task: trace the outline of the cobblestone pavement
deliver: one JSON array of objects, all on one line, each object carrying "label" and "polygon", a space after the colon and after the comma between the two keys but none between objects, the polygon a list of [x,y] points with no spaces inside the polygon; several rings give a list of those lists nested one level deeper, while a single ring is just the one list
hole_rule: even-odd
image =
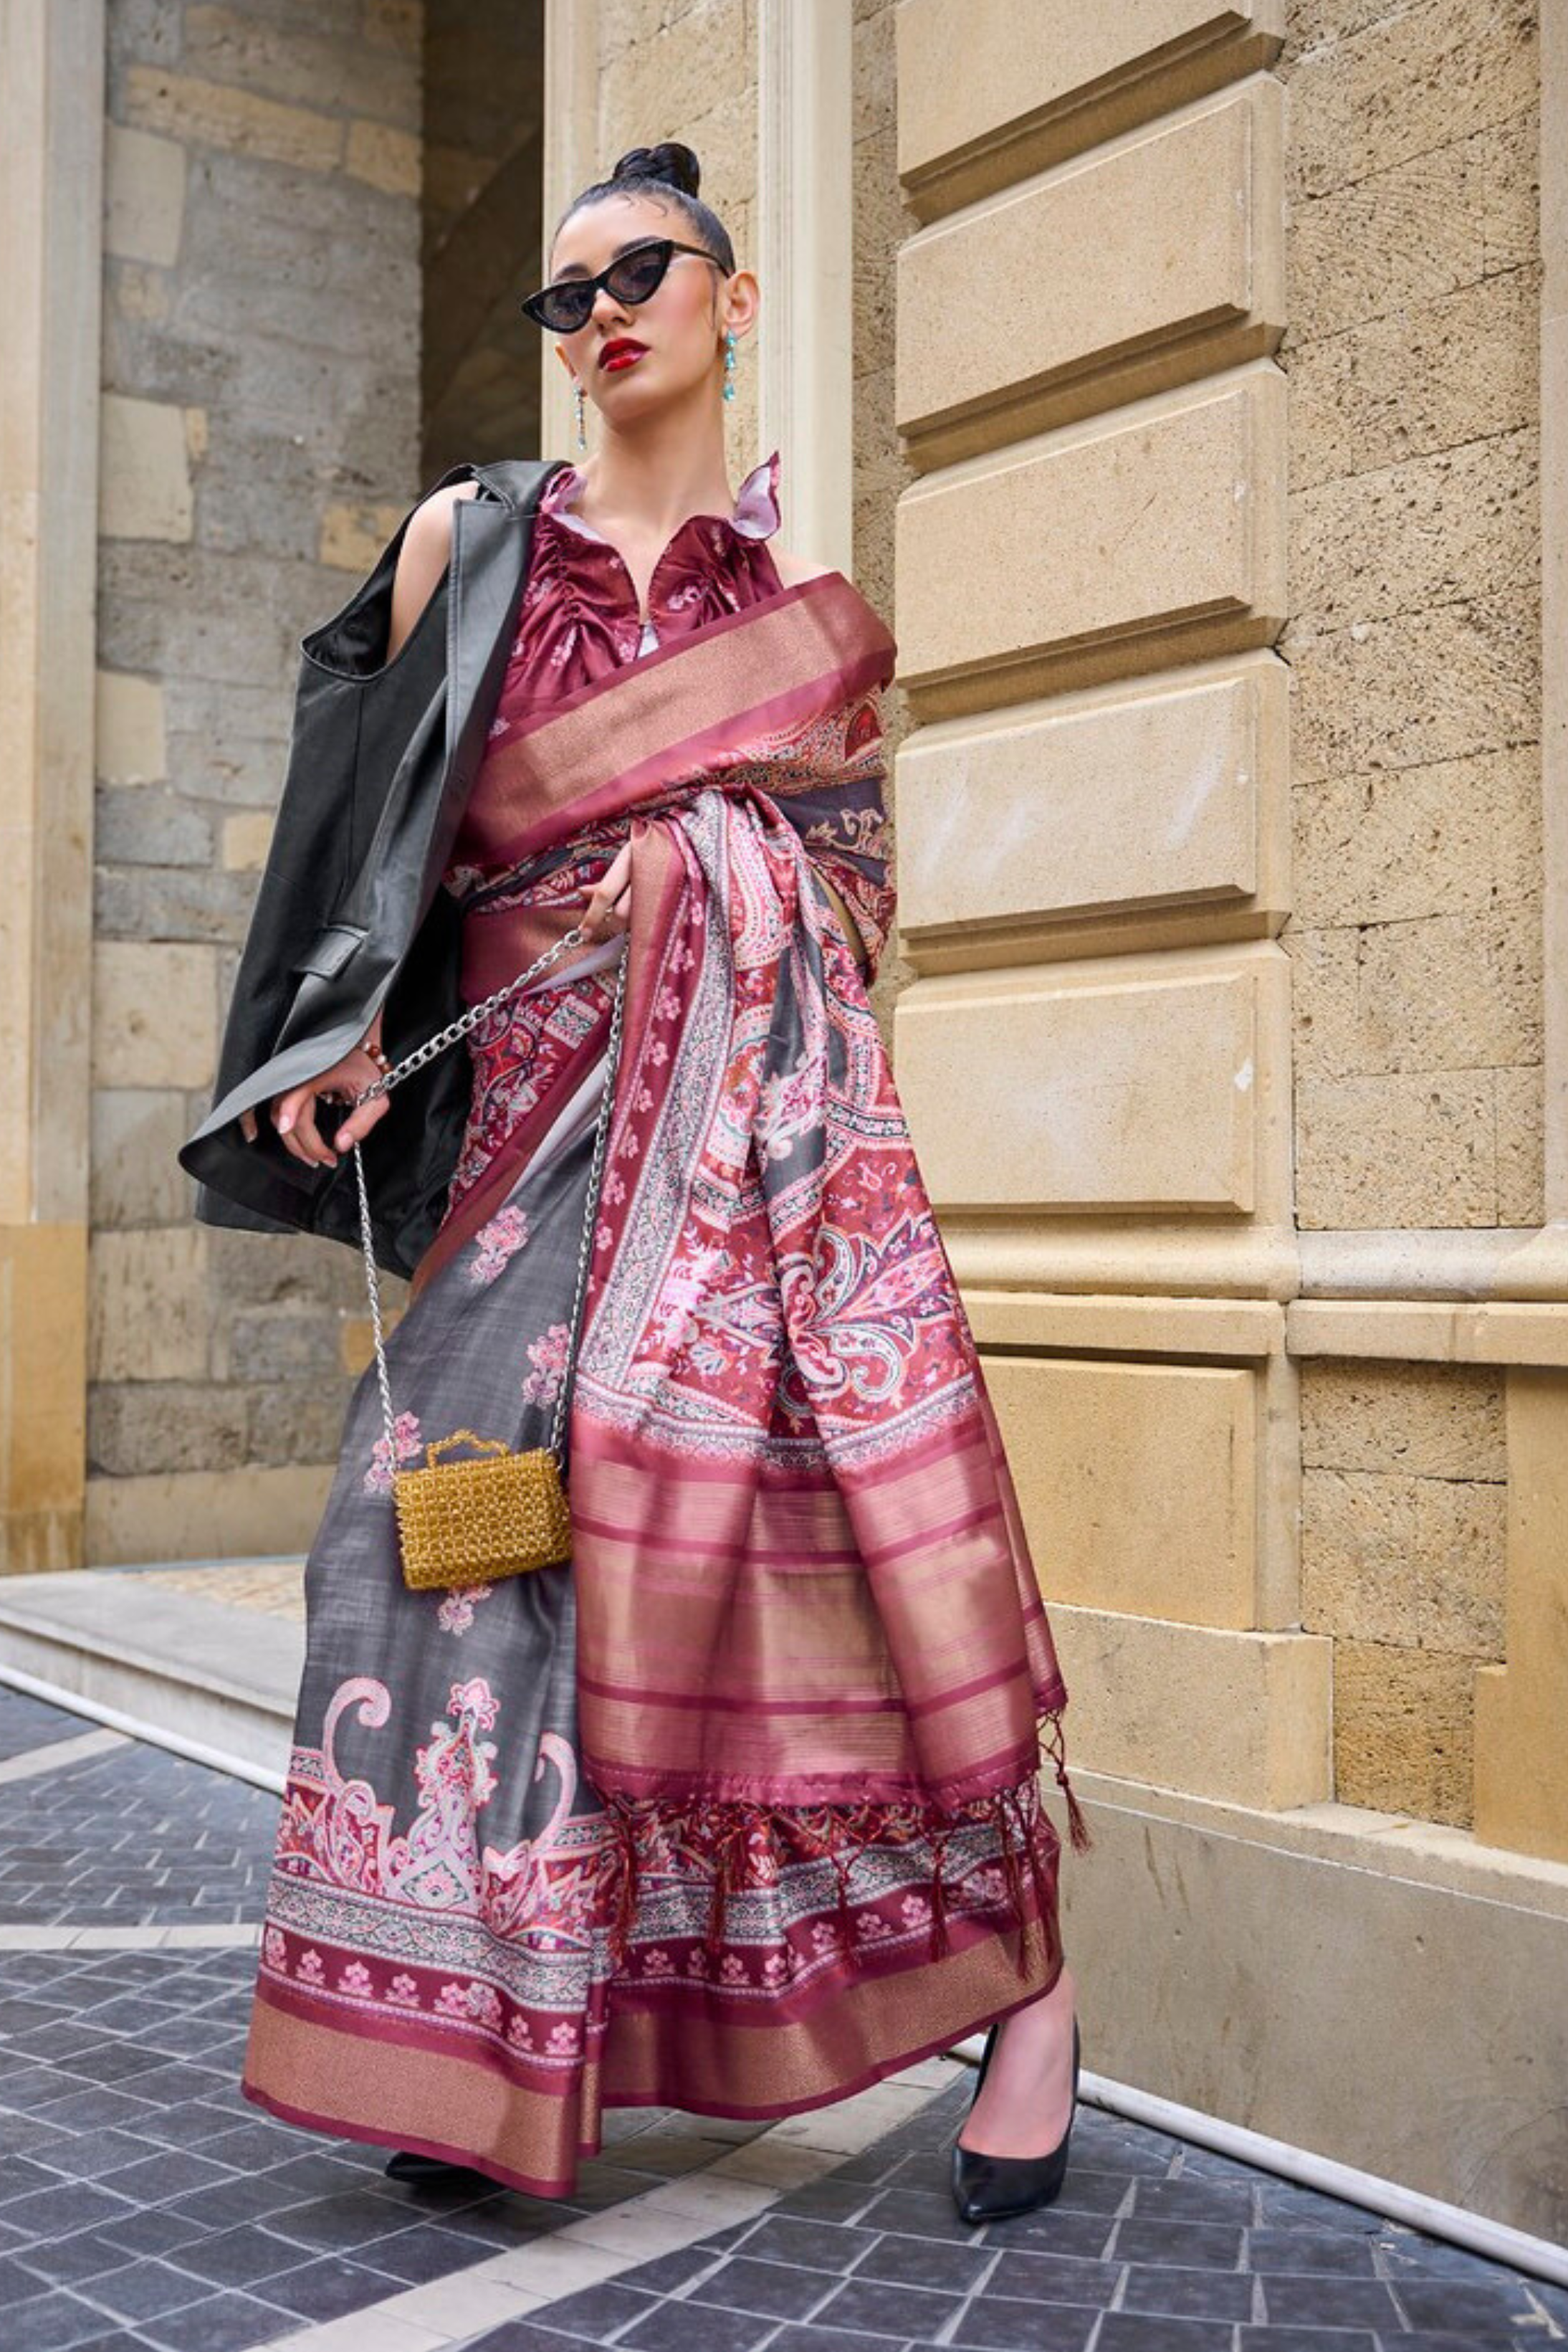
[{"label": "cobblestone pavement", "polygon": [[480,2179],[438,2195],[388,2181],[383,2150],[299,2131],[261,2115],[237,2090],[277,1799],[0,1687],[0,2341],[9,2352],[229,2352],[265,2344],[313,2352],[565,2352],[573,2345],[626,2345],[643,2352],[920,2352],[936,2344],[1032,2352],[1512,2352],[1568,2340],[1568,2293],[1082,2105],[1064,2194],[1048,2212],[975,2231],[957,2221],[946,2188],[946,2145],[969,2097],[969,2072],[937,2061],[831,2109],[756,2128],[664,2112],[614,2111],[572,2203],[533,2200]]}]

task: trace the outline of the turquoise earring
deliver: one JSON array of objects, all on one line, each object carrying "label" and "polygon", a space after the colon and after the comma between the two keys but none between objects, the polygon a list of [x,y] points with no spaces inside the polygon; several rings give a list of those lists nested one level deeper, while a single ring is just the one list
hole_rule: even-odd
[{"label": "turquoise earring", "polygon": [[575,394],[577,415],[577,445],[580,450],[587,449],[585,420],[586,395],[584,387],[580,383],[577,385]]},{"label": "turquoise earring", "polygon": [[727,330],[726,334],[725,371],[726,374],[721,395],[727,402],[734,399],[735,386],[732,379],[737,362],[737,338],[733,330]]}]

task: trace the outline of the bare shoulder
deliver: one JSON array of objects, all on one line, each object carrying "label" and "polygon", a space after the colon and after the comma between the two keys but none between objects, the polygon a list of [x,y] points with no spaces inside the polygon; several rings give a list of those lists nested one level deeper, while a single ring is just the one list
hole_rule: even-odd
[{"label": "bare shoulder", "polygon": [[809,579],[827,575],[833,568],[789,552],[773,551],[773,560],[782,583],[786,586],[799,585]]},{"label": "bare shoulder", "polygon": [[392,659],[406,639],[444,575],[451,557],[453,509],[457,500],[475,497],[480,486],[475,478],[439,487],[419,503],[409,519],[394,570],[386,659]]},{"label": "bare shoulder", "polygon": [[444,563],[450,551],[452,509],[457,500],[476,498],[481,486],[476,478],[440,486],[421,501],[410,518],[405,541],[405,551],[411,543],[417,553],[439,550],[440,559]]}]

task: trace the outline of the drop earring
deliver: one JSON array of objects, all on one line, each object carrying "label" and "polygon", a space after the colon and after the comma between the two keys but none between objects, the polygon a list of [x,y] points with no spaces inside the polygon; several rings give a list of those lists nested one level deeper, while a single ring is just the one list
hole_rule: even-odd
[{"label": "drop earring", "polygon": [[586,394],[584,385],[580,382],[575,388],[577,438],[577,445],[580,450],[587,449],[585,424]]},{"label": "drop earring", "polygon": [[722,396],[725,401],[732,401],[735,395],[733,373],[737,364],[737,338],[733,330],[726,330],[725,378],[722,389]]}]

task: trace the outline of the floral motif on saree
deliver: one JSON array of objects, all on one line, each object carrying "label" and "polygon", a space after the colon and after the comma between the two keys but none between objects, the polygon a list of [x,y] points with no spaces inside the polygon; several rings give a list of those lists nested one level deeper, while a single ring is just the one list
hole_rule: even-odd
[{"label": "floral motif on saree", "polygon": [[1089,1840],[1064,1765],[1064,1687],[995,1416],[859,968],[821,879],[832,881],[876,966],[892,927],[880,697],[893,672],[893,638],[841,572],[775,588],[758,568],[740,599],[550,699],[524,665],[509,685],[447,877],[464,901],[465,996],[486,996],[572,924],[586,891],[630,840],[634,880],[630,938],[573,957],[472,1033],[473,1103],[443,1222],[389,1345],[402,1446],[454,1424],[539,1444],[559,1379],[617,953],[629,954],[625,1024],[568,1438],[573,1561],[470,1596],[412,1593],[400,1584],[371,1373],[351,1405],[341,1466],[307,1572],[310,1642],[267,1914],[245,2089],[262,2105],[318,2127],[457,2157],[544,2194],[568,2190],[604,2105],[664,2103],[717,2116],[779,2115],[826,2103],[956,2040],[1055,1980],[1059,1841],[1040,1794],[1043,1732],[1076,1847]]}]

